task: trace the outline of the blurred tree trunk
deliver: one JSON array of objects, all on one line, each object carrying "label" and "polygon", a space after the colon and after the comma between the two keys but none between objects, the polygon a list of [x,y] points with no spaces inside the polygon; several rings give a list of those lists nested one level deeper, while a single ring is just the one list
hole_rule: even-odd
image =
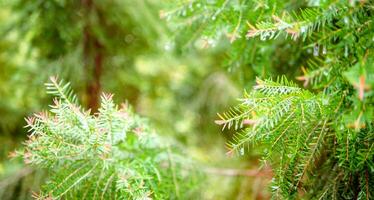
[{"label": "blurred tree trunk", "polygon": [[97,112],[99,105],[101,89],[101,85],[100,81],[102,73],[103,63],[103,46],[95,35],[92,31],[91,16],[96,9],[93,0],[81,0],[84,12],[85,22],[83,29],[83,60],[84,66],[86,73],[86,104],[88,108],[90,108],[92,113]]}]

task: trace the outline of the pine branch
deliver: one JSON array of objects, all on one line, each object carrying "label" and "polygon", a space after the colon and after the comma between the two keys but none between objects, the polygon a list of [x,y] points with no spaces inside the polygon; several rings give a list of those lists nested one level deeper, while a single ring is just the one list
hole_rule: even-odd
[{"label": "pine branch", "polygon": [[[186,192],[190,186],[196,184],[199,178],[195,177],[191,162],[181,156],[178,149],[169,147],[163,144],[162,139],[153,132],[141,118],[137,116],[128,108],[119,109],[114,103],[112,94],[103,94],[101,98],[102,102],[99,112],[95,115],[90,115],[89,112],[82,111],[76,103],[76,97],[68,85],[55,78],[51,78],[51,83],[46,84],[48,93],[56,95],[55,105],[51,106],[51,112],[37,114],[32,118],[27,119],[27,127],[31,133],[29,140],[25,143],[25,151],[17,151],[18,155],[23,157],[26,163],[50,169],[51,173],[49,182],[44,186],[42,191],[34,197],[42,199],[46,198],[91,199],[110,199],[114,198],[137,199],[154,197],[155,199],[176,198],[188,198]],[[185,173],[183,167],[190,166],[189,173]]]},{"label": "pine branch", "polygon": [[[277,182],[275,187],[280,188],[283,194],[291,194],[294,189],[300,187],[300,182],[306,172],[310,167],[312,160],[316,159],[318,150],[321,148],[321,144],[325,137],[326,124],[329,118],[329,108],[322,104],[322,98],[298,87],[294,84],[283,77],[276,81],[268,80],[257,80],[257,85],[253,87],[253,91],[245,97],[240,105],[244,113],[249,110],[249,114],[245,117],[256,122],[252,126],[238,131],[234,137],[233,141],[228,144],[229,152],[236,152],[242,155],[250,143],[264,143],[268,148],[264,159],[270,159],[278,156],[279,152],[293,156],[287,157],[282,156],[282,161],[281,168],[276,171],[277,177],[284,177]],[[295,166],[304,166],[299,175],[298,170],[292,170],[290,173],[294,174],[294,177],[285,179],[285,173],[290,169],[299,169]],[[232,118],[228,119],[227,123],[231,123],[233,119],[243,118],[240,112],[236,117],[234,112],[230,112]],[[317,140],[311,139],[317,129],[321,129]],[[324,124],[317,123],[324,118]],[[313,146],[313,148],[303,148]]]},{"label": "pine branch", "polygon": [[247,34],[247,38],[255,37],[259,35],[262,40],[274,39],[278,37],[283,33],[295,40],[301,36],[304,40],[314,32],[324,28],[336,17],[341,13],[344,13],[346,9],[341,6],[339,10],[335,5],[331,5],[329,9],[325,10],[322,10],[318,8],[308,8],[300,11],[299,15],[295,14],[291,15],[285,12],[282,17],[280,17],[273,15],[272,17],[274,22],[258,22],[255,27],[249,24],[250,28]]},{"label": "pine branch", "polygon": [[50,78],[50,82],[45,84],[47,90],[47,94],[51,94],[66,102],[66,103],[70,105],[74,105],[78,104],[76,95],[74,94],[71,87],[70,88],[70,83],[66,83],[65,85],[63,81],[58,81],[58,78],[54,76],[53,76],[51,77]]}]

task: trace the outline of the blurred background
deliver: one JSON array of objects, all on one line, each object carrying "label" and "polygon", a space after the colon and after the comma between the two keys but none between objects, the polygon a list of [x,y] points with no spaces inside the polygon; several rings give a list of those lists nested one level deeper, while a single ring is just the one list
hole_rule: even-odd
[{"label": "blurred background", "polygon": [[158,133],[174,138],[184,146],[189,155],[200,163],[207,177],[202,192],[202,199],[269,199],[266,184],[271,180],[271,174],[267,171],[258,170],[259,150],[254,149],[248,154],[242,157],[226,155],[225,143],[231,139],[231,131],[222,131],[214,122],[217,118],[216,113],[224,111],[236,102],[245,88],[251,88],[256,74],[251,67],[238,70],[228,70],[227,53],[230,43],[224,40],[212,44],[208,41],[197,41],[187,47],[186,38],[179,35],[174,25],[160,16],[166,3],[162,0],[39,0],[0,0],[0,199],[31,199],[32,191],[37,191],[40,184],[44,179],[44,171],[27,167],[19,160],[10,160],[8,156],[11,151],[20,148],[27,135],[24,118],[34,113],[47,109],[52,99],[45,94],[44,85],[49,76],[56,75],[71,83],[84,106],[94,112],[99,107],[99,96],[102,91],[114,93],[116,103],[127,102],[141,115],[147,117]]}]

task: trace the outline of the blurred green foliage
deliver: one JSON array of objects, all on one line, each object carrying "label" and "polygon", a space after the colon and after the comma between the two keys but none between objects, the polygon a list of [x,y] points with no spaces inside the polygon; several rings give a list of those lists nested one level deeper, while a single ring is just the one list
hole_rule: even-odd
[{"label": "blurred green foliage", "polygon": [[[102,61],[99,79],[101,91],[114,93],[114,101],[119,102],[129,102],[139,114],[149,118],[150,123],[163,135],[175,138],[186,147],[186,151],[195,159],[202,163],[202,168],[209,174],[206,186],[202,194],[204,199],[249,199],[269,195],[260,185],[265,185],[268,179],[261,176],[231,173],[230,170],[255,169],[257,165],[256,151],[244,158],[230,158],[225,155],[225,140],[230,138],[231,132],[223,135],[219,134],[220,128],[213,123],[216,118],[216,113],[231,105],[239,95],[244,85],[248,86],[253,83],[246,81],[253,79],[254,72],[242,73],[236,71],[230,74],[222,66],[227,65],[226,51],[230,44],[223,43],[213,49],[195,48],[183,48],[185,41],[172,39],[176,30],[159,17],[160,10],[165,7],[165,2],[157,0],[123,1],[118,0],[110,1],[97,0],[93,1],[53,0],[44,1],[8,0],[0,0],[0,135],[1,139],[0,180],[2,199],[17,199],[31,198],[30,191],[38,191],[37,186],[42,180],[43,172],[25,173],[21,160],[7,161],[9,152],[17,148],[26,137],[24,118],[35,112],[47,109],[52,97],[45,96],[43,85],[49,76],[56,75],[69,81],[86,108],[92,95],[87,89],[95,83],[95,63],[98,54],[102,57]],[[35,175],[35,184],[30,182]],[[90,36],[85,36],[86,30]]]}]

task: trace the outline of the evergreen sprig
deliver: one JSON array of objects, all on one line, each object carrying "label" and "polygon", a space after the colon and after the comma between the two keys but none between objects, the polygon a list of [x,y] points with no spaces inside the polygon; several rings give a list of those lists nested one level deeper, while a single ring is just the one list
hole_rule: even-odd
[{"label": "evergreen sprig", "polygon": [[48,93],[53,94],[56,98],[49,112],[42,112],[26,119],[27,127],[31,134],[25,144],[25,150],[16,152],[23,157],[26,163],[49,169],[50,179],[44,186],[41,192],[33,195],[38,199],[177,199],[192,198],[194,184],[197,184],[192,176],[192,163],[183,157],[178,150],[169,146],[149,128],[144,120],[133,113],[129,107],[125,105],[119,108],[114,104],[112,99],[113,95],[104,93],[101,98],[101,107],[96,115],[91,115],[76,104],[76,97],[72,92],[69,84],[52,77],[46,85]]},{"label": "evergreen sprig", "polygon": [[[308,198],[313,199],[373,199],[374,184],[373,117],[374,110],[373,51],[374,25],[373,21],[374,11],[373,2],[369,0],[357,1],[302,1],[292,2],[269,0],[247,1],[203,1],[197,0],[182,4],[178,12],[166,13],[167,17],[176,19],[170,24],[180,24],[180,34],[193,41],[204,40],[212,47],[226,45],[224,49],[228,55],[230,67],[240,67],[242,76],[249,74],[258,76],[257,85],[242,99],[239,105],[220,115],[216,122],[226,128],[234,128],[238,131],[229,145],[230,153],[235,152],[243,155],[248,144],[261,143],[264,147],[264,157],[273,167],[275,174],[272,186],[274,199]],[[264,79],[281,74],[302,81],[305,89],[283,80],[273,81]],[[220,42],[227,40],[232,44],[227,48],[227,43]],[[195,5],[200,5],[199,9],[195,9]]]},{"label": "evergreen sprig", "polygon": [[[326,106],[322,103],[322,97],[313,94],[296,86],[292,82],[288,82],[284,77],[279,82],[268,80],[257,80],[258,84],[254,87],[252,92],[244,97],[240,105],[242,112],[236,115],[221,115],[221,123],[223,125],[234,122],[240,124],[236,128],[246,125],[252,125],[246,128],[241,132],[237,134],[233,142],[229,144],[229,150],[244,153],[244,148],[248,145],[250,141],[255,142],[266,142],[271,144],[272,148],[283,147],[285,142],[292,144],[296,137],[286,138],[293,134],[298,135],[298,130],[302,129],[306,130],[311,129],[317,124],[320,119],[328,115]],[[297,118],[302,119],[301,123],[296,121]],[[286,83],[288,84],[282,85],[279,83]],[[230,124],[226,127],[230,128]]]},{"label": "evergreen sprig", "polygon": [[[342,128],[340,123],[336,121],[337,111],[341,103],[334,97],[329,97],[323,94],[314,94],[307,90],[302,89],[282,77],[276,81],[258,79],[252,91],[243,98],[240,105],[226,113],[219,115],[220,119],[217,123],[229,128],[234,124],[238,131],[228,146],[230,154],[235,152],[242,155],[249,149],[250,144],[263,144],[265,149],[263,153],[264,159],[274,165],[275,177],[272,184],[273,196],[277,199],[296,197],[300,190],[308,191],[312,194],[318,194],[322,198],[328,198],[341,195],[337,187],[347,179],[350,170],[359,172],[358,167],[362,169],[359,179],[367,181],[362,185],[357,193],[364,198],[369,198],[372,194],[370,184],[373,172],[373,135],[371,122],[367,122],[365,128],[354,131]],[[320,182],[316,175],[325,176],[328,184]],[[323,189],[319,190],[312,187],[321,184]],[[343,194],[350,197],[351,190]],[[333,180],[335,175],[339,175],[338,180]],[[344,169],[344,164],[349,169]],[[339,123],[340,128],[336,127]]]},{"label": "evergreen sprig", "polygon": [[295,40],[301,36],[304,40],[314,32],[326,28],[339,13],[343,13],[348,9],[344,7],[337,8],[335,5],[331,5],[329,9],[323,10],[316,8],[309,8],[302,10],[300,10],[300,14],[293,13],[291,14],[287,13],[283,13],[281,17],[273,15],[273,22],[268,21],[258,22],[255,26],[248,24],[250,28],[246,36],[249,38],[253,37],[260,36],[261,40],[274,39],[278,37],[283,33]]}]

